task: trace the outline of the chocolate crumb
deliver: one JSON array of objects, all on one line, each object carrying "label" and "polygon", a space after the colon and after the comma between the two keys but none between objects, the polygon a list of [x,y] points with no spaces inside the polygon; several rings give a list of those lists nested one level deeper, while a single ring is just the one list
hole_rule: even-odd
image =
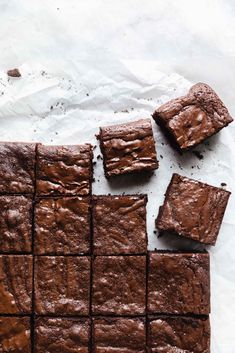
[{"label": "chocolate crumb", "polygon": [[163,157],[164,156],[160,155],[160,158],[163,159]]},{"label": "chocolate crumb", "polygon": [[222,182],[221,185],[222,187],[226,187],[228,185],[226,183]]},{"label": "chocolate crumb", "polygon": [[193,151],[192,153],[200,160],[202,160],[204,157],[201,153],[200,151]]},{"label": "chocolate crumb", "polygon": [[7,75],[11,77],[21,77],[21,75],[20,71],[16,68],[14,69],[12,69],[7,71]]}]

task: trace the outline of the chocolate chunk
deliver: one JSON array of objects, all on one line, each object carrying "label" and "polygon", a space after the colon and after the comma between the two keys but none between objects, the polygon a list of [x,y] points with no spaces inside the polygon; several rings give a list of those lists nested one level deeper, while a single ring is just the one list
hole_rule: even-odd
[{"label": "chocolate chunk", "polygon": [[20,353],[18,352],[27,353],[31,353],[31,338],[30,317],[0,317],[0,352],[5,353]]},{"label": "chocolate chunk", "polygon": [[11,69],[7,71],[7,75],[11,77],[18,77],[16,78],[21,77],[21,73],[20,73],[19,69],[15,68],[16,69]]}]

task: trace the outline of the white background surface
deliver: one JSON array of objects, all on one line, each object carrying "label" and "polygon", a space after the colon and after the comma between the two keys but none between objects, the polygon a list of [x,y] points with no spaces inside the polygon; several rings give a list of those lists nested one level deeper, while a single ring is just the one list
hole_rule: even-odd
[{"label": "white background surface", "polygon": [[[122,1],[106,0],[0,0],[0,139],[65,144],[88,142],[97,143],[94,136],[100,125],[129,121],[149,116],[161,102],[185,93],[190,84],[201,81],[210,84],[222,98],[233,116],[235,116],[235,1],[199,0],[195,1],[183,0],[172,1],[162,0],[128,0]],[[149,248],[196,247],[192,243],[168,237],[158,239],[154,233],[154,220],[173,171],[219,186],[224,181],[230,191],[234,189],[216,247],[209,249],[211,254],[212,305],[212,353],[235,353],[235,209],[235,122],[209,141],[209,145],[202,145],[197,148],[205,157],[200,161],[191,152],[182,157],[174,152],[153,122],[153,126],[160,166],[152,178],[134,177],[123,177],[109,184],[103,176],[102,161],[98,160],[95,169],[94,193],[147,192],[149,196],[148,215]],[[7,79],[6,70],[18,66],[23,76],[19,79]],[[95,154],[100,154],[97,146]]]}]

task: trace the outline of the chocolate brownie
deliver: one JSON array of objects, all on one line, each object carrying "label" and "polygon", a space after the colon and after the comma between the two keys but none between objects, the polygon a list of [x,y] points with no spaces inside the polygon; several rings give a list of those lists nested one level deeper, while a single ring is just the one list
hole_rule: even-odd
[{"label": "chocolate brownie", "polygon": [[38,254],[79,254],[88,253],[90,249],[90,214],[89,197],[67,197],[65,198],[49,198],[38,200],[35,209],[35,252]]},{"label": "chocolate brownie", "polygon": [[32,291],[32,278],[33,280],[32,268],[33,260],[31,255],[0,255],[0,314],[27,314],[31,313]]},{"label": "chocolate brownie", "polygon": [[148,283],[148,312],[152,314],[156,313],[173,314],[177,314],[181,315],[185,314],[206,315],[210,313],[210,280],[209,257],[209,253],[196,253],[150,252],[149,256]]},{"label": "chocolate brownie", "polygon": [[35,273],[34,277],[35,295],[35,313],[40,314],[75,315],[87,315],[89,310],[89,298],[90,276],[90,260],[88,257],[68,256],[38,256],[35,260]]},{"label": "chocolate brownie", "polygon": [[221,188],[214,187],[204,183],[175,174],[174,173],[167,190],[165,200],[163,206],[160,207],[158,216],[156,222],[156,226],[160,232],[172,232],[177,234],[206,244],[215,245],[230,194],[231,193]]},{"label": "chocolate brownie", "polygon": [[147,252],[146,212],[147,195],[126,195],[124,196],[93,196],[93,231],[94,253],[98,255],[142,254]]},{"label": "chocolate brownie", "polygon": [[107,178],[112,176],[136,172],[151,171],[158,168],[155,146],[153,135],[152,127],[150,119],[143,119],[125,124],[101,127],[99,137],[101,149],[103,155],[103,159],[105,174]]},{"label": "chocolate brownie", "polygon": [[35,321],[35,332],[34,353],[39,353],[89,353],[89,348],[90,328],[89,321],[85,319],[69,318],[59,318],[46,317],[42,318],[37,318]]},{"label": "chocolate brownie", "polygon": [[37,195],[69,195],[73,196],[78,195],[82,196],[90,194],[91,190],[92,174],[92,160],[93,156],[92,147],[89,143],[82,145],[54,146],[49,146],[39,145],[37,151]]},{"label": "chocolate brownie", "polygon": [[174,317],[158,316],[148,321],[148,342],[149,352],[156,353],[182,352],[193,353],[210,353],[210,325],[208,317]]},{"label": "chocolate brownie", "polygon": [[31,338],[30,317],[0,317],[0,353],[18,353],[20,352],[25,353],[31,353]]},{"label": "chocolate brownie", "polygon": [[106,352],[107,353],[146,353],[146,335],[145,320],[138,318],[98,318],[93,320],[93,352],[96,353]]},{"label": "chocolate brownie", "polygon": [[93,314],[110,315],[132,315],[145,314],[146,288],[146,256],[99,256],[94,259],[93,268],[92,310]]},{"label": "chocolate brownie", "polygon": [[0,143],[0,194],[16,194],[29,193],[29,194],[34,192],[34,185],[35,171],[36,145],[32,143],[1,142]]},{"label": "chocolate brownie", "polygon": [[209,137],[213,135],[233,121],[233,120],[224,104],[209,85],[202,83],[197,83],[191,87],[187,95],[170,101],[162,105],[154,112],[153,117],[157,124],[162,127],[181,151],[184,151],[197,145]]},{"label": "chocolate brownie", "polygon": [[28,253],[32,251],[32,199],[28,197],[22,196],[9,195],[7,196],[0,196],[0,215],[1,213],[0,222],[0,252],[5,253]]}]

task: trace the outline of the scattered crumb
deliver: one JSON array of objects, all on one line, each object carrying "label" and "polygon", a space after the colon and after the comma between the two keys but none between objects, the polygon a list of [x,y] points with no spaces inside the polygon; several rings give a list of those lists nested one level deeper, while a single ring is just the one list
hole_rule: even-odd
[{"label": "scattered crumb", "polygon": [[163,141],[161,144],[163,147],[165,145]]},{"label": "scattered crumb", "polygon": [[221,185],[222,187],[226,187],[228,185],[226,183],[222,182]]},{"label": "scattered crumb", "polygon": [[21,77],[21,75],[20,71],[16,68],[14,69],[12,69],[7,71],[7,75],[11,77]]},{"label": "scattered crumb", "polygon": [[96,165],[98,163],[95,161],[93,161],[93,165]]},{"label": "scattered crumb", "polygon": [[97,147],[97,145],[93,146],[93,149],[96,149]]},{"label": "scattered crumb", "polygon": [[155,234],[157,234],[157,231],[155,230],[152,232]]},{"label": "scattered crumb", "polygon": [[85,93],[87,94],[85,95],[89,97],[89,93]]},{"label": "scattered crumb", "polygon": [[163,159],[163,157],[164,156],[160,155],[160,158]]},{"label": "scattered crumb", "polygon": [[124,113],[128,113],[130,112],[126,109],[125,109],[120,112]]},{"label": "scattered crumb", "polygon": [[97,159],[101,159],[102,161],[102,158],[100,154],[97,156]]},{"label": "scattered crumb", "polygon": [[192,153],[200,160],[202,160],[204,157],[201,153],[200,151],[193,151]]},{"label": "scattered crumb", "polygon": [[53,110],[53,106],[52,107],[51,105],[50,110]]},{"label": "scattered crumb", "polygon": [[1,92],[1,95],[4,95],[4,92]]}]

